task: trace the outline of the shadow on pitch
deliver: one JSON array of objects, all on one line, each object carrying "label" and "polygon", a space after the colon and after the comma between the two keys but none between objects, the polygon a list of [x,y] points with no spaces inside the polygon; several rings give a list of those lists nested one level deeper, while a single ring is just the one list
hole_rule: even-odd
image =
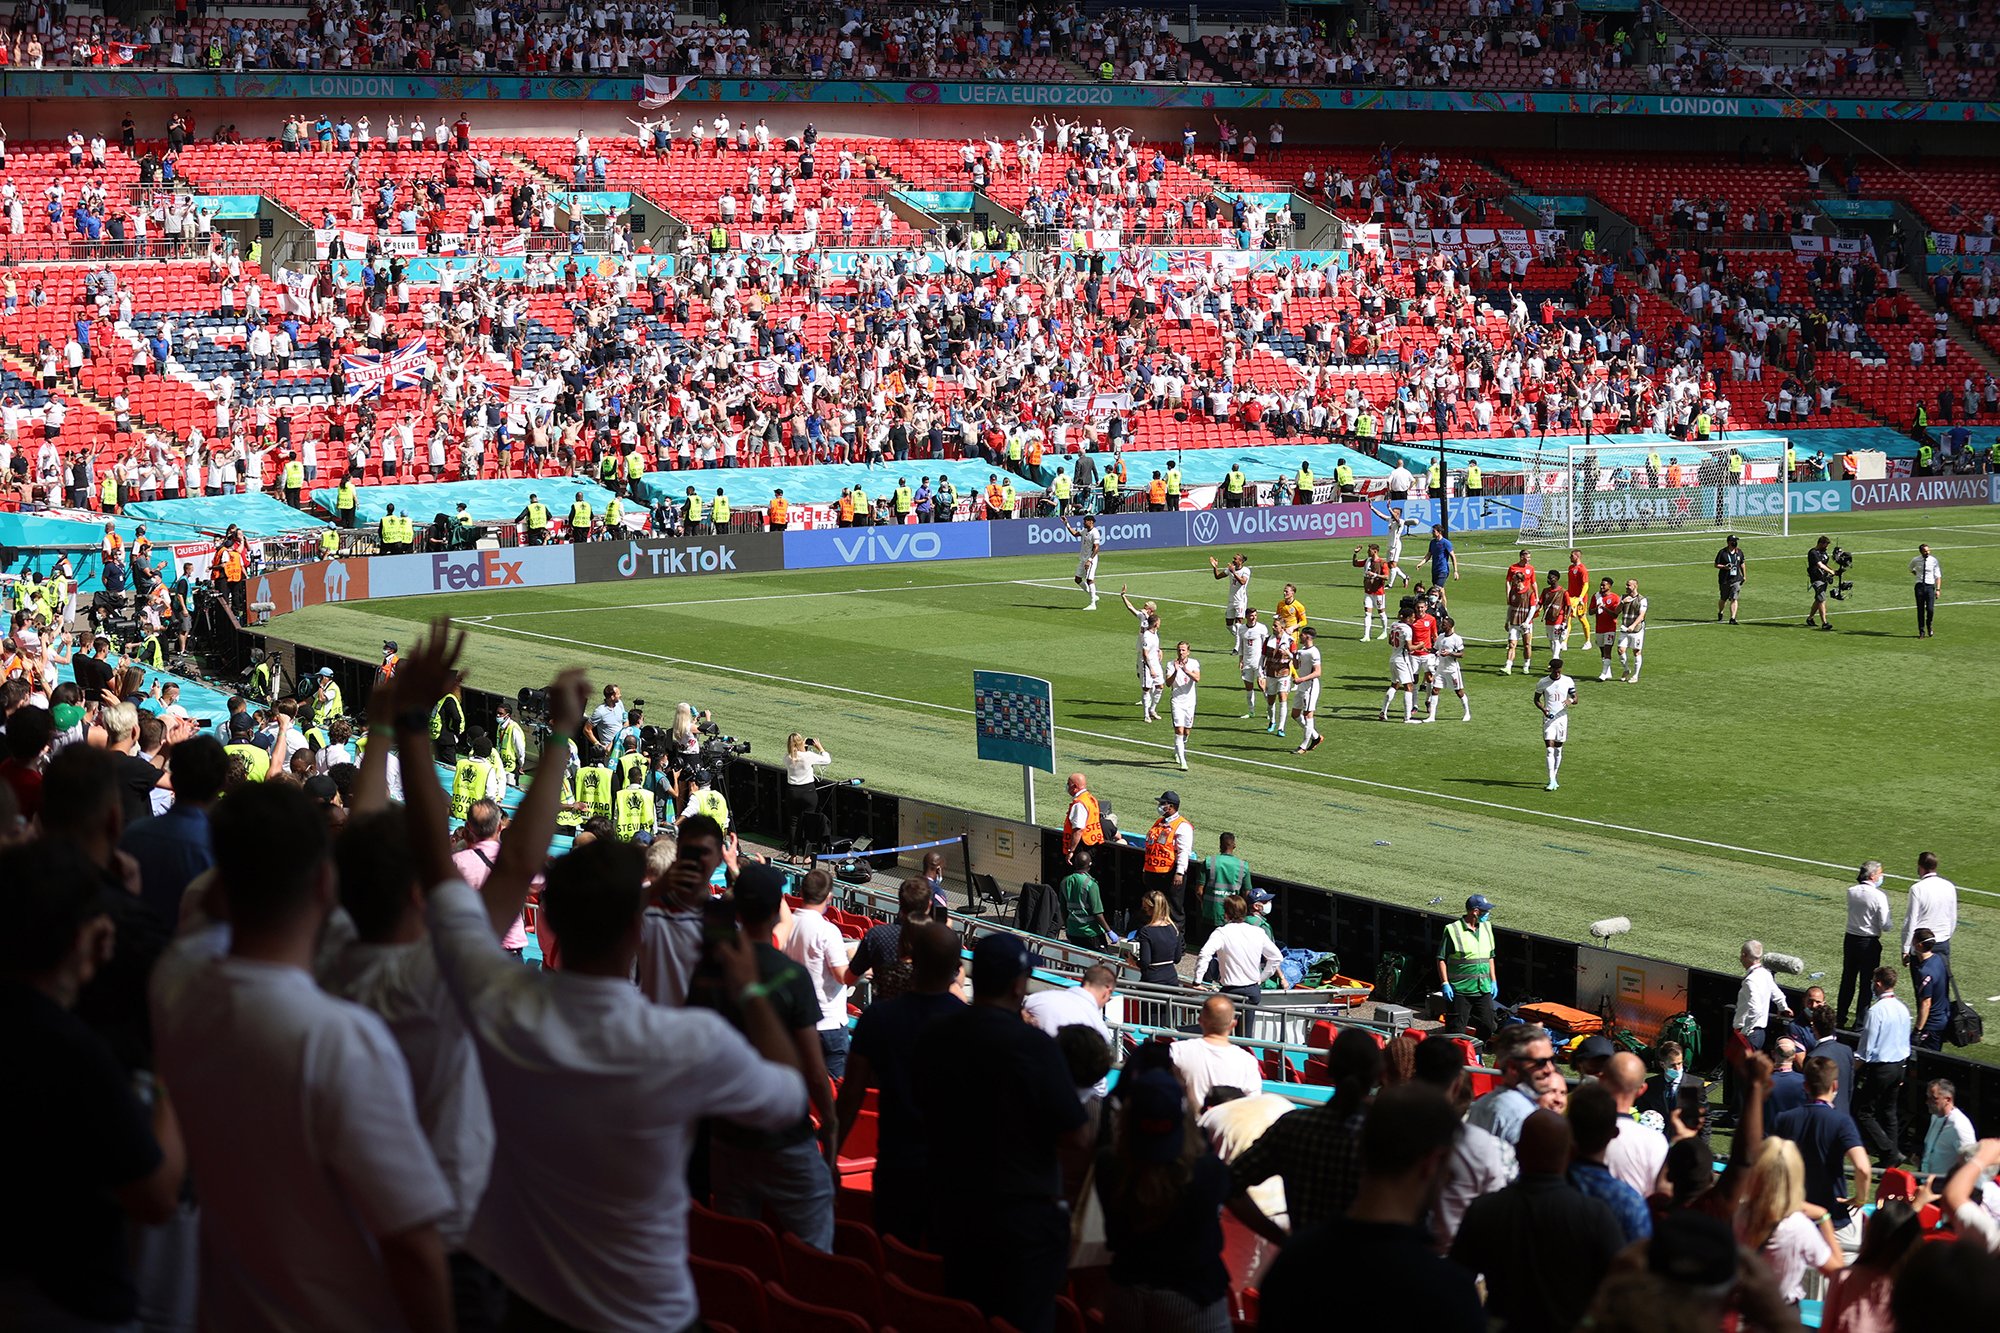
[{"label": "shadow on pitch", "polygon": [[1448,777],[1442,780],[1448,783],[1498,788],[1535,789],[1540,790],[1545,788],[1546,783],[1537,781],[1473,777]]}]

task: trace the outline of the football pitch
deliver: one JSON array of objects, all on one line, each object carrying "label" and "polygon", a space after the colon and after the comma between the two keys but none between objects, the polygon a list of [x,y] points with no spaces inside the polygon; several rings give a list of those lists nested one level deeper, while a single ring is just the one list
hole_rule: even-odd
[{"label": "football pitch", "polygon": [[[1638,684],[1599,683],[1595,648],[1572,648],[1567,663],[1580,684],[1559,791],[1548,792],[1531,675],[1504,676],[1503,573],[1519,543],[1509,532],[1457,537],[1461,575],[1449,598],[1467,647],[1468,725],[1448,693],[1432,726],[1378,723],[1389,667],[1384,643],[1359,643],[1361,594],[1350,542],[1252,545],[1251,602],[1268,616],[1284,583],[1295,582],[1324,652],[1323,746],[1301,757],[1297,722],[1282,741],[1250,718],[1207,556],[1227,549],[1104,553],[1099,610],[1085,611],[1072,554],[439,596],[313,607],[274,624],[275,634],[372,661],[385,637],[409,644],[429,618],[451,615],[467,630],[469,683],[507,696],[580,662],[666,725],[678,700],[712,710],[723,729],[775,762],[789,730],[813,735],[834,755],[831,777],[863,777],[872,788],[1018,817],[1020,771],[974,758],[971,671],[982,667],[1048,677],[1055,690],[1059,774],[1035,779],[1042,824],[1060,819],[1063,773],[1082,770],[1131,831],[1144,830],[1161,789],[1179,790],[1203,853],[1226,828],[1257,870],[1446,913],[1475,888],[1494,898],[1501,923],[1575,940],[1599,917],[1630,916],[1623,950],[1728,971],[1751,935],[1838,982],[1845,888],[1862,859],[1883,860],[1899,926],[1917,852],[1934,849],[1962,892],[1954,961],[1969,1002],[2000,994],[2000,967],[1987,942],[2000,916],[2000,679],[2000,525],[1981,508],[1798,519],[1791,537],[1743,533],[1749,563],[1739,625],[1716,624],[1715,535],[1627,535],[1581,543],[1593,577],[1636,578],[1650,603],[1644,672]],[[1120,586],[1161,608],[1163,647],[1188,639],[1204,674],[1186,774],[1175,768],[1170,727],[1141,722],[1134,668],[1136,624],[1117,601]],[[1834,634],[1805,630],[1804,551],[1822,531],[1856,554],[1848,600],[1833,604]],[[1935,638],[1917,641],[1908,562],[1926,540],[1945,570]],[[1566,566],[1564,547],[1533,543],[1538,570]],[[1418,578],[1421,536],[1404,553]]]}]

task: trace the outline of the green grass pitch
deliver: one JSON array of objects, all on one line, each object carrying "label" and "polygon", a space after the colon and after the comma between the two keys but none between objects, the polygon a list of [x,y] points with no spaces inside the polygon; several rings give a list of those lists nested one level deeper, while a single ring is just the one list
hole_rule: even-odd
[{"label": "green grass pitch", "polygon": [[[1229,828],[1256,868],[1413,907],[1486,891],[1502,922],[1570,939],[1614,913],[1633,919],[1626,950],[1727,971],[1743,938],[1756,936],[1836,983],[1851,867],[1872,856],[1907,878],[1921,849],[1935,850],[1962,893],[1955,961],[1968,1000],[2000,994],[2000,967],[1985,938],[2000,918],[2000,849],[1993,806],[2000,787],[2000,525],[1979,508],[1800,520],[1792,537],[1744,534],[1750,569],[1738,627],[1715,623],[1714,535],[1633,535],[1582,543],[1594,576],[1636,577],[1651,602],[1646,664],[1639,684],[1598,683],[1594,648],[1569,654],[1581,687],[1559,792],[1547,792],[1531,677],[1503,677],[1502,576],[1517,544],[1509,533],[1459,538],[1462,577],[1449,594],[1463,634],[1473,723],[1462,726],[1450,695],[1432,727],[1377,723],[1388,671],[1384,644],[1359,642],[1360,589],[1347,542],[1252,546],[1252,602],[1268,615],[1284,582],[1296,582],[1326,654],[1320,749],[1302,758],[1245,711],[1206,551],[1106,552],[1099,611],[1085,612],[1069,555],[472,594],[311,608],[274,625],[276,633],[369,660],[384,637],[410,642],[427,618],[452,615],[468,630],[471,683],[508,695],[581,661],[667,722],[674,700],[692,700],[770,759],[793,728],[815,735],[834,754],[833,776],[862,776],[876,788],[1012,815],[1022,808],[1019,770],[973,758],[970,671],[985,667],[1045,676],[1055,684],[1059,775],[1036,777],[1043,823],[1059,818],[1062,773],[1082,769],[1131,824],[1141,824],[1163,786],[1180,790],[1204,851]],[[1141,723],[1133,664],[1136,625],[1116,600],[1121,583],[1162,608],[1164,644],[1189,639],[1206,675],[1186,775],[1174,769],[1170,728]],[[1822,530],[1856,553],[1851,599],[1833,607],[1837,634],[1806,631],[1803,551]],[[1935,639],[1916,640],[1908,564],[1919,541],[1930,541],[1946,572]],[[1558,543],[1534,544],[1538,569],[1567,563]],[[1900,928],[1903,884],[1889,882]]]}]

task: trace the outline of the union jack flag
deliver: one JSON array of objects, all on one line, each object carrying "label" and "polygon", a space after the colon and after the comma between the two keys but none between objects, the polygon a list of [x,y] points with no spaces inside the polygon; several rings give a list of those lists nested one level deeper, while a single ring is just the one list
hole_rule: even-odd
[{"label": "union jack flag", "polygon": [[378,353],[348,354],[343,356],[343,367],[347,375],[346,400],[351,401],[380,395],[386,386],[390,392],[422,388],[430,367],[426,338],[419,338],[386,355]]}]

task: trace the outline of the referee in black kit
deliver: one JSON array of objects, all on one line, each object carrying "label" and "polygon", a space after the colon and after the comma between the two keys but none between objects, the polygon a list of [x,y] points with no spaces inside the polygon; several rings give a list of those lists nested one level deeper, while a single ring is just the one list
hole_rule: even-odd
[{"label": "referee in black kit", "polygon": [[1942,576],[1941,565],[1927,544],[1920,544],[1917,555],[1911,560],[1910,569],[1913,577],[1919,639],[1934,636],[1933,622],[1937,599],[1942,590]]}]

